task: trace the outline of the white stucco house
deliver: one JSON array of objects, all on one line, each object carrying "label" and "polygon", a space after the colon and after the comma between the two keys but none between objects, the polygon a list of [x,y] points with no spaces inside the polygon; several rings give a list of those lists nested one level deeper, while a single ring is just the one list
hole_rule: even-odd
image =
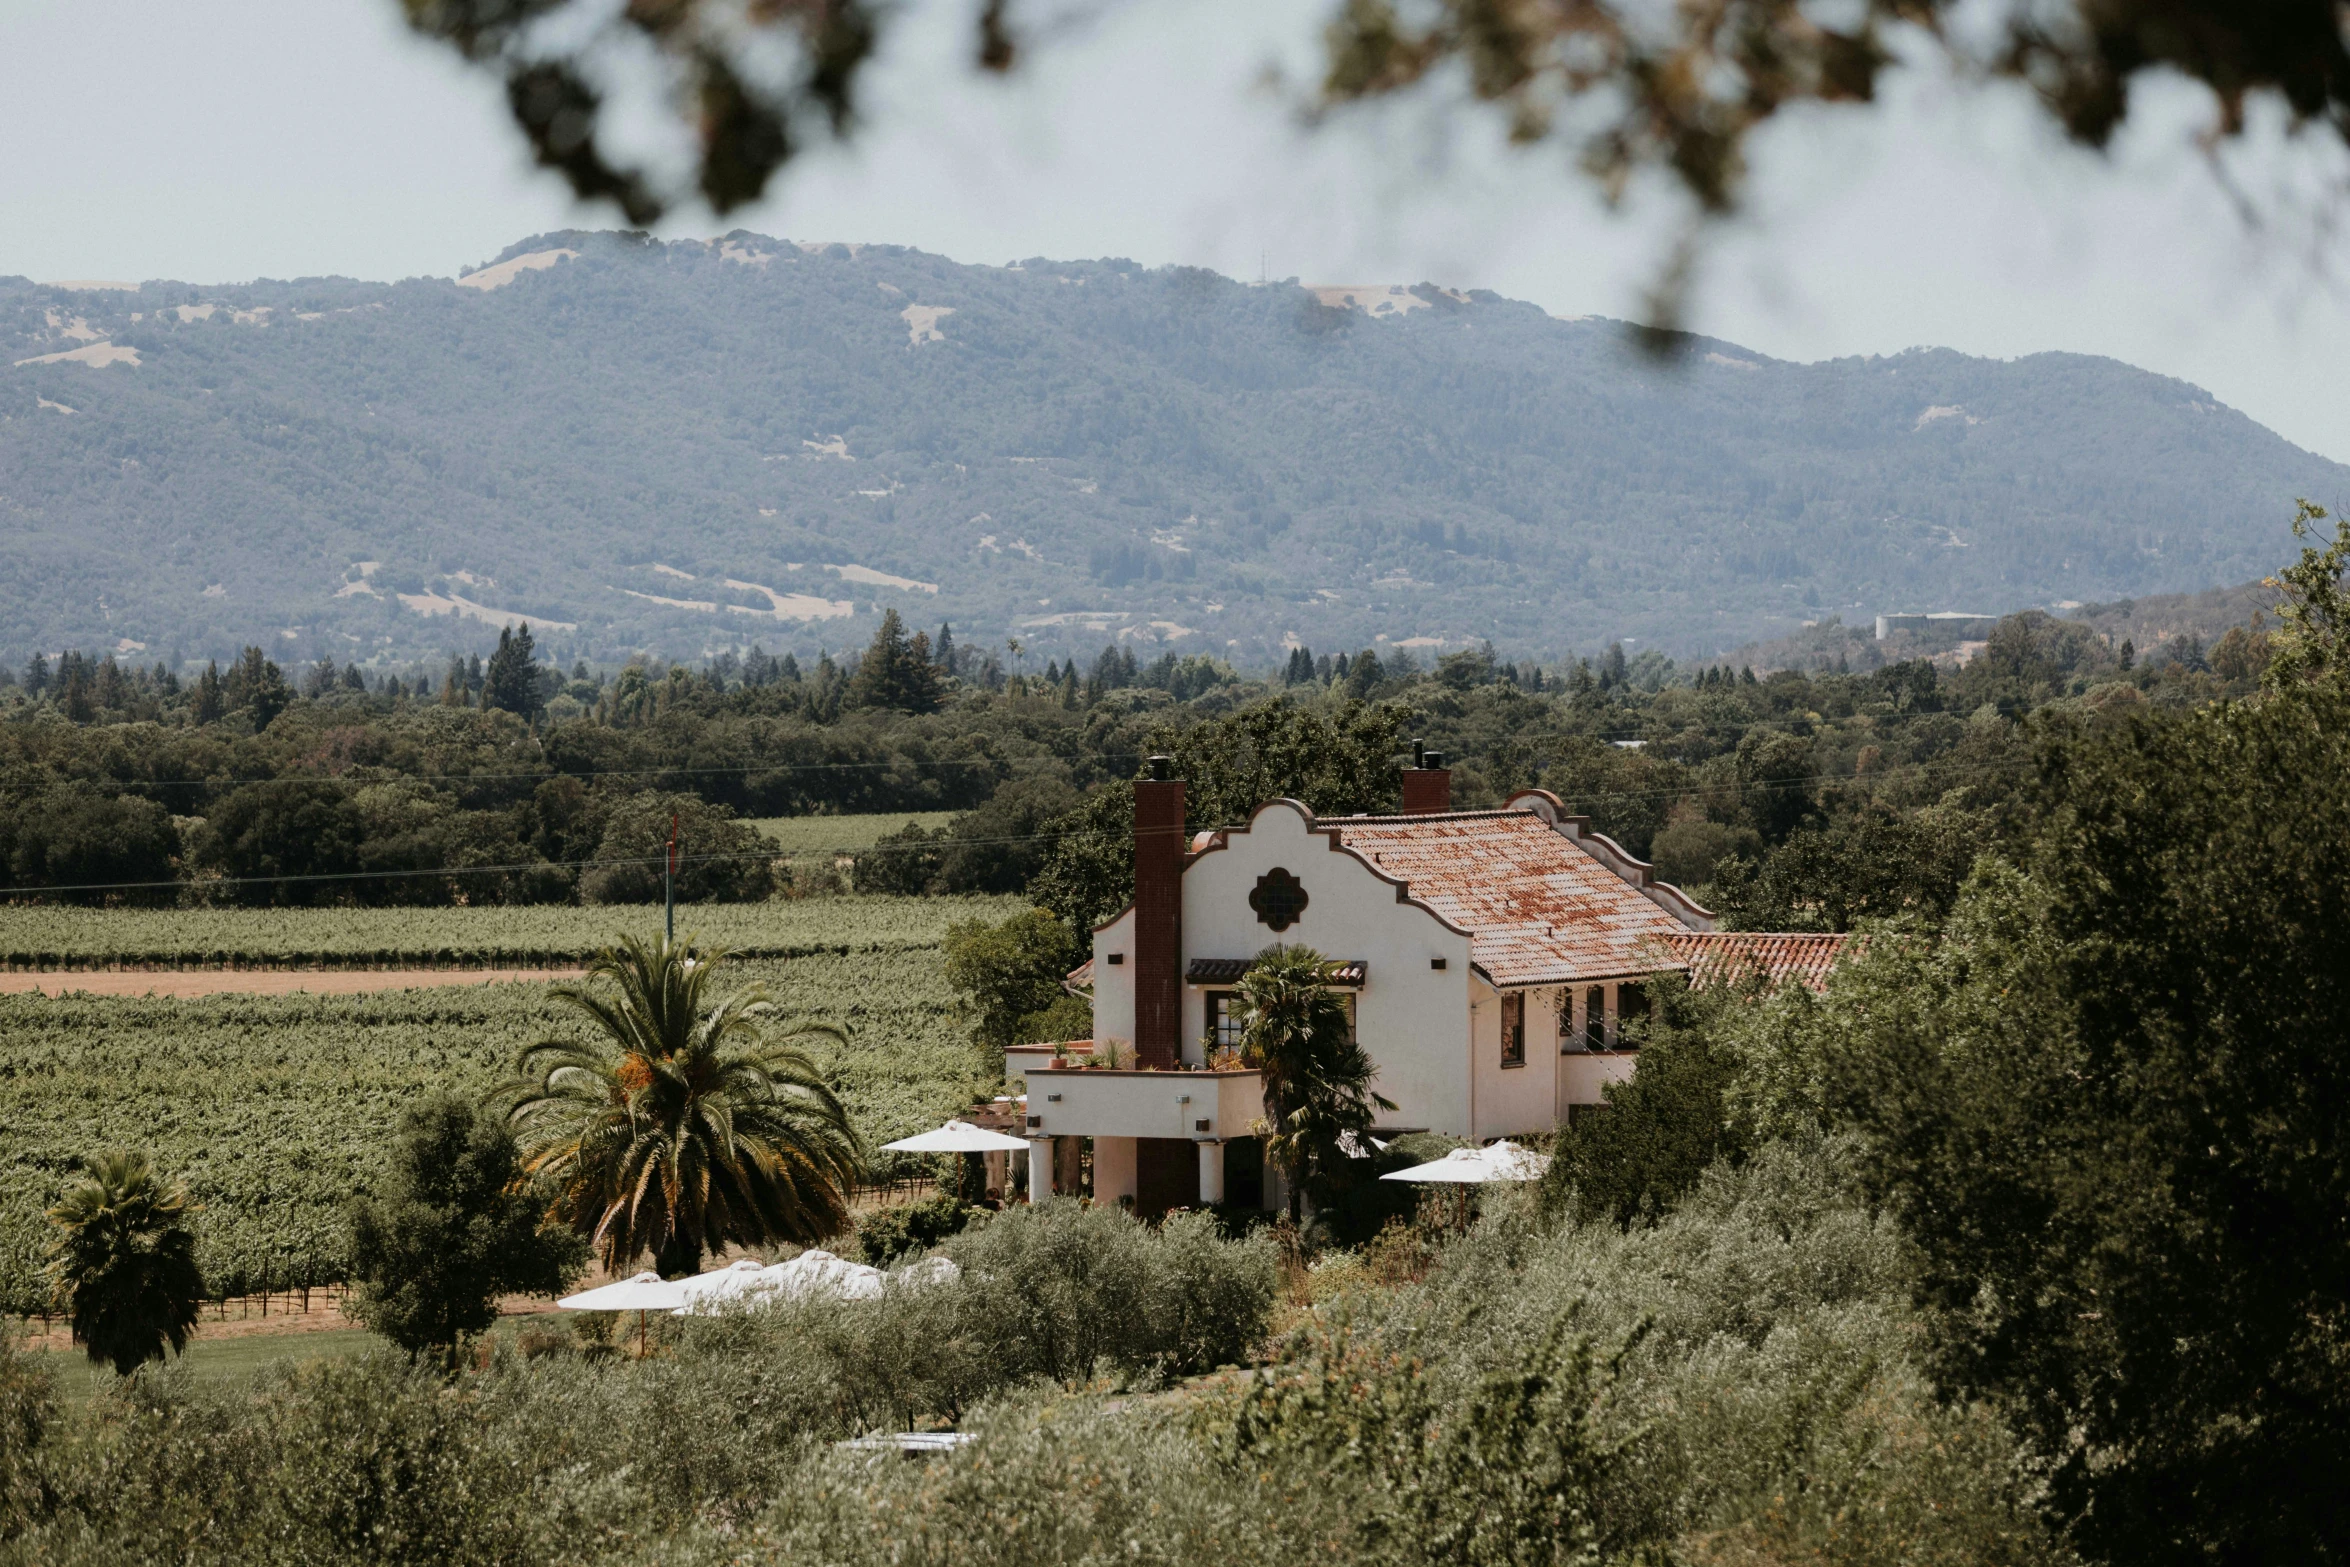
[{"label": "white stucco house", "polygon": [[1844,937],[1716,934],[1711,914],[1541,790],[1522,791],[1494,810],[1453,811],[1441,756],[1405,771],[1402,814],[1320,818],[1292,799],[1264,803],[1246,823],[1184,838],[1183,786],[1154,758],[1154,777],[1137,784],[1136,902],[1094,931],[1092,959],[1070,979],[1092,989],[1092,1039],[1012,1050],[1007,1071],[1025,1080],[1032,1193],[1071,1188],[1090,1153],[1091,1194],[1151,1212],[1209,1202],[1278,1200],[1263,1177],[1251,1126],[1263,1112],[1257,1074],[1237,1063],[1233,990],[1255,955],[1273,942],[1304,943],[1333,960],[1384,1098],[1381,1132],[1432,1130],[1476,1141],[1548,1132],[1637,1067],[1624,1023],[1646,1011],[1645,983],[1661,972],[1823,977]]}]

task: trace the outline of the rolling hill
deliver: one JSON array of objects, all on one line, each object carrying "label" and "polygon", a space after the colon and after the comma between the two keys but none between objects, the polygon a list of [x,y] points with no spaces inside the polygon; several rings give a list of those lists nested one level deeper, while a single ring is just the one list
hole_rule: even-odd
[{"label": "rolling hill", "polygon": [[1696,339],[1668,366],[1642,359],[1619,324],[1441,288],[1245,285],[1208,272],[1103,261],[970,266],[900,247],[796,244],[741,232],[713,245],[577,232],[535,236],[460,279],[66,286],[0,278],[0,658],[71,645],[203,658],[258,640],[294,658],[408,659],[483,644],[508,617],[527,617],[559,657],[861,645],[883,605],[973,640],[1091,652],[1112,636],[1263,663],[1293,636],[1319,649],[1490,640],[1513,656],[1555,656],[1618,638],[1709,654],[1834,613],[2019,606],[2195,591],[2259,575],[2287,556],[2293,499],[2350,494],[2350,471],[2296,448],[2192,386],[2104,359],[2050,353],[2002,363],[1939,350],[1802,365]]}]

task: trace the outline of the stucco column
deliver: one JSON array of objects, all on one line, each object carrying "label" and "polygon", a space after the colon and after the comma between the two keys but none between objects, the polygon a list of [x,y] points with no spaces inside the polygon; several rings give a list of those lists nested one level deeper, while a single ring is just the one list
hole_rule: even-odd
[{"label": "stucco column", "polygon": [[1225,1199],[1224,1145],[1220,1142],[1201,1142],[1197,1144],[1199,1163],[1199,1201],[1202,1205],[1221,1204]]},{"label": "stucco column", "polygon": [[1033,1137],[1028,1142],[1027,1163],[1029,1199],[1032,1203],[1040,1202],[1053,1195],[1053,1146],[1051,1137]]},{"label": "stucco column", "polygon": [[1095,1137],[1093,1141],[1093,1198],[1096,1203],[1114,1205],[1122,1198],[1131,1200],[1138,1196],[1137,1139],[1130,1137]]}]

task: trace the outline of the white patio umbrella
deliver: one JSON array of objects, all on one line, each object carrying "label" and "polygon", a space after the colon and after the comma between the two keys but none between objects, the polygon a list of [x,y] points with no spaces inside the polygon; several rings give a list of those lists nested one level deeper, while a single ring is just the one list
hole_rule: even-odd
[{"label": "white patio umbrella", "polygon": [[992,1131],[957,1119],[950,1119],[940,1128],[885,1144],[885,1150],[933,1153],[1007,1152],[1026,1151],[1030,1144],[1024,1139]]},{"label": "white patio umbrella", "polygon": [[645,1270],[631,1278],[558,1300],[559,1308],[568,1310],[615,1311],[637,1310],[640,1314],[640,1358],[645,1348],[645,1313],[652,1310],[676,1311],[687,1299],[684,1282],[663,1280],[656,1272]]},{"label": "white patio umbrella", "polygon": [[1550,1165],[1550,1159],[1503,1140],[1487,1147],[1456,1149],[1437,1160],[1381,1176],[1383,1180],[1423,1183],[1450,1183],[1469,1184],[1530,1181],[1541,1178]]},{"label": "white patio umbrella", "polygon": [[1031,1145],[1024,1139],[993,1131],[956,1119],[950,1119],[942,1127],[883,1145],[886,1150],[928,1153],[982,1154],[992,1152],[1027,1152]]}]

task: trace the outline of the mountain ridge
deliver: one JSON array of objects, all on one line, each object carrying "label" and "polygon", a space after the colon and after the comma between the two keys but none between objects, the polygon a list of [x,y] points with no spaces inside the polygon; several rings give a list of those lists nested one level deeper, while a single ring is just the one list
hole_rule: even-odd
[{"label": "mountain ridge", "polygon": [[1263,664],[1287,646],[1455,645],[1487,638],[1514,654],[1553,657],[1623,638],[1703,656],[1834,613],[2021,606],[2196,590],[2261,574],[2286,555],[2294,497],[2335,498],[2350,470],[2300,450],[2188,383],[2086,355],[1986,361],[1939,349],[1801,364],[1694,337],[1668,370],[1640,358],[1624,325],[1436,285],[1264,285],[1116,260],[970,266],[899,246],[798,243],[741,232],[708,243],[562,231],[527,237],[455,279],[145,282],[134,292],[0,282],[0,655],[92,644],[207,657],[256,639],[293,656],[399,660],[482,643],[505,618],[529,618],[564,657],[859,644],[884,607],[974,638],[1090,652],[1111,636]]}]

